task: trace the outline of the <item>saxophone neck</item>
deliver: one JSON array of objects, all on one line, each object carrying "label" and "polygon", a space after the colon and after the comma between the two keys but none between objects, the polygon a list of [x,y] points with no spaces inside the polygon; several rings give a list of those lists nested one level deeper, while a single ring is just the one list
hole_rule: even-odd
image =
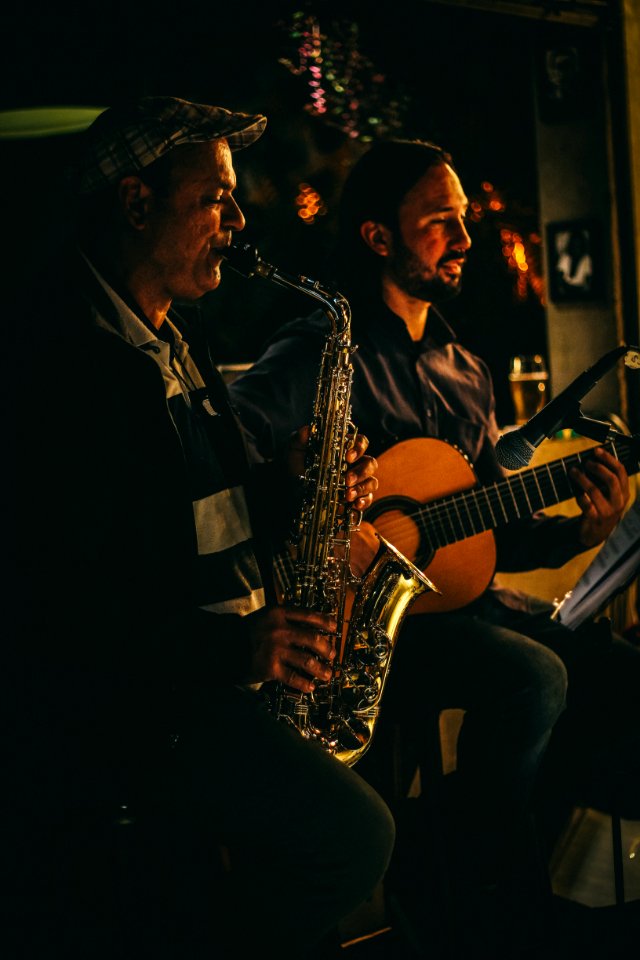
[{"label": "saxophone neck", "polygon": [[232,268],[246,277],[258,276],[269,281],[304,294],[321,302],[331,321],[334,335],[346,339],[350,338],[350,326],[351,312],[347,299],[338,291],[306,276],[286,273],[263,259],[251,245],[232,242],[225,253],[225,257]]}]

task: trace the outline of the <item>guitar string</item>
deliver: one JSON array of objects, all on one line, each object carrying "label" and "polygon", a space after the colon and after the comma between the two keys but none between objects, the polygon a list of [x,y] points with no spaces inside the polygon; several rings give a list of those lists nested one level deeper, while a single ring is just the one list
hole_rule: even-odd
[{"label": "guitar string", "polygon": [[[436,547],[443,547],[510,522],[517,518],[509,516],[505,509],[503,494],[507,489],[513,498],[513,486],[519,482],[522,486],[530,513],[552,503],[550,491],[554,492],[556,503],[570,498],[572,492],[566,465],[583,461],[584,451],[574,455],[533,468],[525,474],[516,475],[490,485],[463,491],[420,506],[415,512],[402,514],[398,521],[383,525],[383,532],[387,539],[398,538],[400,532],[415,530],[414,518],[419,517],[425,529],[430,524],[431,530],[438,533]],[[468,503],[473,499],[478,519],[483,519],[477,497],[478,491],[485,496],[492,521],[489,525],[483,524],[477,531]],[[293,568],[293,560],[289,554],[276,555],[276,568],[282,587],[286,582],[287,566]],[[535,483],[540,502],[539,506],[532,506],[526,487],[527,482],[531,485],[532,479]],[[613,453],[626,467],[625,454],[633,453],[631,442],[620,456],[612,443]],[[497,522],[491,503],[491,496],[495,505],[499,504],[504,518]],[[471,532],[467,530],[458,507],[459,502],[466,510]],[[450,506],[453,506],[461,535],[456,531]],[[561,479],[566,482],[559,496],[556,485]],[[629,466],[637,470],[640,463],[631,457]],[[453,539],[446,533],[445,522],[450,527]],[[542,489],[538,479],[539,474],[543,484]],[[549,482],[545,485],[545,473]]]},{"label": "guitar string", "polygon": [[[429,524],[444,537],[444,541],[436,546],[444,546],[489,530],[518,518],[513,516],[509,517],[504,508],[504,493],[508,492],[514,498],[514,487],[518,482],[523,485],[527,506],[531,514],[539,509],[570,498],[572,493],[567,467],[582,462],[585,454],[594,447],[562,459],[534,467],[525,474],[519,474],[483,487],[471,488],[419,506],[417,510],[402,514],[401,518],[389,521],[383,528],[384,535],[393,543],[393,535],[397,537],[400,531],[412,529],[416,525],[426,528]],[[476,497],[479,491],[485,494],[492,519],[496,517],[491,507],[491,496],[495,505],[499,505],[504,515],[504,520],[493,524],[480,523],[480,529],[476,529],[470,506],[472,502],[478,520],[482,521],[482,511]],[[621,456],[611,443],[604,444],[628,470],[630,466],[637,471],[640,462],[633,457],[633,446],[631,437]],[[463,522],[459,522],[461,537],[456,533],[451,506],[460,517],[459,504],[465,509],[472,532],[467,531]],[[536,483],[540,504],[532,507],[525,484]],[[446,534],[446,524],[454,535],[453,540]],[[564,483],[559,495],[558,488],[562,479]],[[550,495],[552,489],[554,494],[554,500]]]},{"label": "guitar string", "polygon": [[[496,517],[491,506],[491,496],[494,504],[499,504],[504,515],[504,523],[516,518],[508,517],[504,509],[503,494],[507,490],[513,495],[514,481],[522,483],[528,507],[531,513],[540,508],[553,502],[548,488],[544,497],[538,479],[538,472],[544,478],[544,472],[549,472],[549,466],[556,474],[555,478],[551,472],[548,478],[554,493],[555,503],[571,497],[572,493],[567,472],[566,465],[574,460],[582,461],[580,455],[535,468],[526,475],[519,475],[494,484],[490,487],[474,488],[461,494],[454,494],[442,500],[423,505],[414,513],[404,514],[402,518],[411,520],[414,516],[440,525],[440,533],[445,535],[445,541],[441,546],[499,526],[500,522],[488,524],[482,521],[478,531],[467,502],[472,497],[479,520],[482,516],[477,498],[478,493],[485,495],[493,521]],[[464,524],[459,523],[462,536],[457,533],[450,506],[453,505],[459,517],[458,500],[467,510],[471,531]],[[530,502],[529,494],[536,496],[533,487],[527,492],[526,483],[531,487],[531,480],[535,482],[540,502],[534,505]],[[560,479],[566,480],[564,487],[558,495],[557,486]],[[447,534],[445,524],[447,524],[454,536],[454,540]],[[623,462],[623,457],[617,457]]]}]

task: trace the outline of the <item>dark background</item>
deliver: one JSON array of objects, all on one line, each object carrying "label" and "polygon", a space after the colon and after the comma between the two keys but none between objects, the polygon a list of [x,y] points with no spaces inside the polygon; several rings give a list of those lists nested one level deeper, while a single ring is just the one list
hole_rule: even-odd
[{"label": "dark background", "polygon": [[[494,373],[500,421],[512,421],[506,378],[511,353],[546,352],[544,290],[520,281],[502,251],[501,230],[517,231],[527,242],[530,277],[540,276],[542,242],[538,220],[533,81],[540,44],[575,39],[587,48],[594,43],[590,30],[551,25],[527,18],[429,2],[396,0],[391,4],[332,2],[208,5],[187,0],[164,12],[149,4],[30,6],[2,14],[5,52],[1,67],[0,109],[50,105],[110,105],[135,94],[167,94],[268,115],[267,134],[250,150],[236,155],[239,201],[247,218],[246,239],[283,270],[325,280],[335,228],[336,203],[344,176],[373,136],[394,135],[432,139],[451,151],[469,198],[480,204],[478,222],[470,224],[473,242],[462,295],[445,308],[461,339],[488,361]],[[10,268],[6,282],[28,297],[30,274],[40,269],[65,228],[67,208],[65,169],[80,134],[2,142],[2,198],[10,243],[4,261]],[[203,311],[219,362],[249,362],[257,356],[270,332],[293,316],[314,307],[309,300],[256,280],[244,280],[226,269],[222,288],[202,300]],[[350,94],[328,89],[327,114],[314,117],[309,111],[311,74],[300,69],[296,31],[312,13],[323,36],[324,72],[331,68]],[[308,184],[321,196],[325,212],[308,225],[300,219],[295,201],[302,182]],[[489,209],[492,198],[503,207]]]}]

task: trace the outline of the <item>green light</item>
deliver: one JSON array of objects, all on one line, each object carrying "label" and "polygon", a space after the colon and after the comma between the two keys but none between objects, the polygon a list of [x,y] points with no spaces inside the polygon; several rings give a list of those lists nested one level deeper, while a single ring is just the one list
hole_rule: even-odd
[{"label": "green light", "polygon": [[20,109],[0,111],[0,140],[13,140],[35,138],[82,132],[106,109],[105,107],[45,106]]}]

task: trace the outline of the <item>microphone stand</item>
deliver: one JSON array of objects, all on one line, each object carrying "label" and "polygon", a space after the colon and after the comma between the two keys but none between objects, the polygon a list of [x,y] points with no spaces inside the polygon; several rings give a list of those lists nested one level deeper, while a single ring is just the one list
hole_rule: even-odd
[{"label": "microphone stand", "polygon": [[582,413],[579,402],[577,402],[574,410],[570,410],[562,419],[560,429],[571,429],[576,433],[586,438],[595,440],[598,443],[605,443],[607,440],[617,436],[625,436],[613,428],[609,422],[587,417]]},{"label": "microphone stand", "polygon": [[[613,428],[609,422],[587,417],[582,413],[580,400],[576,400],[574,404],[567,410],[556,429],[572,429],[575,433],[602,444],[607,440],[626,436]],[[625,355],[625,365],[631,369],[640,369],[640,348],[632,345],[622,345],[608,352],[585,373],[593,375],[593,382],[589,388],[593,387],[602,374],[608,371],[618,358]]]}]

